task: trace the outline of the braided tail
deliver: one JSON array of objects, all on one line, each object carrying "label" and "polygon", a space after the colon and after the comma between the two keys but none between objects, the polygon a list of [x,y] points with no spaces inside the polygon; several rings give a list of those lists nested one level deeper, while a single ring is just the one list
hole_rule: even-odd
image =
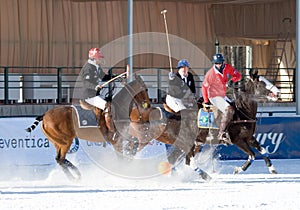
[{"label": "braided tail", "polygon": [[39,122],[43,120],[43,116],[45,115],[39,115],[41,116],[37,116],[33,124],[29,127],[25,129],[27,132],[30,132],[34,130],[39,123]]}]

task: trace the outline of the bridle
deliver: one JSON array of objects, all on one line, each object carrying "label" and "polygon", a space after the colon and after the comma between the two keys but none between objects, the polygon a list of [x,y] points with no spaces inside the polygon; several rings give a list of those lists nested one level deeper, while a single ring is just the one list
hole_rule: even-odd
[{"label": "bridle", "polygon": [[[131,97],[135,105],[136,105],[139,116],[139,121],[143,120],[142,119],[142,111],[140,110],[141,106],[143,109],[146,109],[150,107],[150,104],[145,101],[145,100],[140,104],[135,97],[134,93],[137,92],[135,89],[128,84],[123,81],[122,83],[124,87],[127,91]],[[147,91],[147,89],[144,84],[142,85],[140,85],[140,90],[143,91]],[[139,84],[141,84],[140,82],[136,80]]]},{"label": "bridle", "polygon": [[[236,103],[234,103],[236,110],[246,118],[245,120],[234,120],[230,123],[238,124],[236,123],[256,123],[257,121],[256,117],[254,120],[253,118],[249,116],[250,115],[246,113],[238,107]],[[240,84],[239,86],[235,87],[231,87],[229,86],[228,88],[233,90],[234,94],[233,93],[235,99],[236,101],[236,95],[235,93],[241,92],[245,93],[247,92],[243,91],[239,90],[241,91],[236,90],[242,87]],[[250,81],[254,83],[254,81],[251,77],[250,80]]]}]

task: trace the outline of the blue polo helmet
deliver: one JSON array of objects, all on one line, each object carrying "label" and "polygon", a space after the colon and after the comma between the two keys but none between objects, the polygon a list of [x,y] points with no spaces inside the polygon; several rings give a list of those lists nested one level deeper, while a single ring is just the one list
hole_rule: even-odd
[{"label": "blue polo helmet", "polygon": [[178,69],[182,67],[190,67],[190,66],[189,62],[185,59],[181,59],[178,63],[177,68]]},{"label": "blue polo helmet", "polygon": [[213,57],[212,63],[223,63],[225,60],[222,54],[218,53],[219,54],[215,54]]}]

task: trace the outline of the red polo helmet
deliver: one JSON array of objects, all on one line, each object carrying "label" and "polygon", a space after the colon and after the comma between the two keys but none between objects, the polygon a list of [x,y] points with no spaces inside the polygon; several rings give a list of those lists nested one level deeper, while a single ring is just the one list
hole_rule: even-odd
[{"label": "red polo helmet", "polygon": [[89,55],[88,55],[90,59],[98,59],[98,60],[102,58],[104,58],[104,57],[100,49],[98,48],[91,48],[89,51]]}]

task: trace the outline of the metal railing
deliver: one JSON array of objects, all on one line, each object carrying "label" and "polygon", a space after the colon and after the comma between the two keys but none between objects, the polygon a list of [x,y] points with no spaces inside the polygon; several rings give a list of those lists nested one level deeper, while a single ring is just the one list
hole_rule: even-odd
[{"label": "metal railing", "polygon": [[[70,104],[77,98],[76,94],[81,92],[81,83],[78,79],[81,67],[26,67],[0,66],[0,104],[17,104],[40,103],[63,104]],[[134,68],[134,70],[139,72],[142,76],[148,88],[149,95],[153,102],[161,103],[161,101],[167,91],[168,85],[168,69],[161,68],[155,67],[157,68]],[[295,69],[289,68],[291,69],[281,69],[287,75],[281,75],[275,84],[281,91],[281,102],[295,102]],[[196,85],[197,95],[201,96],[201,85],[207,69],[201,68],[192,68]],[[106,70],[111,74],[119,74],[126,70],[122,67],[114,67]],[[270,71],[270,69],[258,69],[260,74],[264,75],[264,72]],[[245,75],[248,69],[237,69]]]}]

